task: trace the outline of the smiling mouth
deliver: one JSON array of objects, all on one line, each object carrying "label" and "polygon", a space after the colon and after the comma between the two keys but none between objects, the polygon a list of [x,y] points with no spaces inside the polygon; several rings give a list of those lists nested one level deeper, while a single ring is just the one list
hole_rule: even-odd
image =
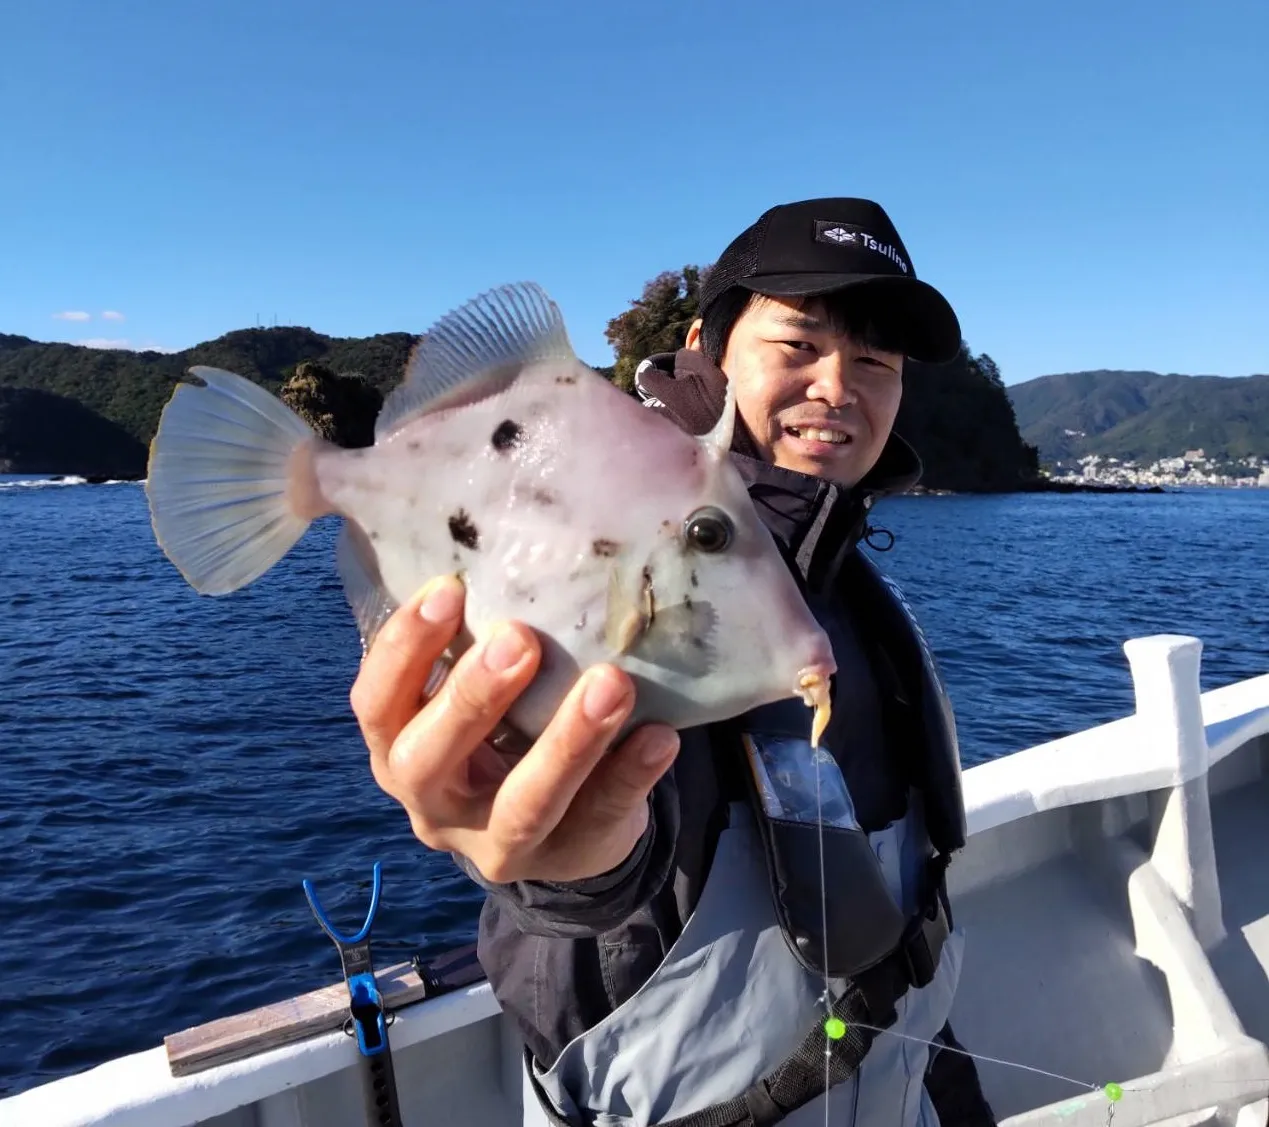
[{"label": "smiling mouth", "polygon": [[794,437],[804,440],[842,446],[850,444],[853,440],[851,435],[841,431],[812,427],[805,427],[785,426],[785,432]]}]

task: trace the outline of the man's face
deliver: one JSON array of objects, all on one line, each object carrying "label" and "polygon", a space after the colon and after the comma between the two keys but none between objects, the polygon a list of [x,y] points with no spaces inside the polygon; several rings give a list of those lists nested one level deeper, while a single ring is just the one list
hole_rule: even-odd
[{"label": "man's face", "polygon": [[[755,296],[733,328],[719,366],[735,385],[737,409],[765,459],[779,466],[853,486],[876,464],[890,434],[901,401],[903,354],[874,350],[834,330],[820,302],[803,300],[800,307],[789,299]],[[699,347],[699,322],[690,330],[687,347]]]}]

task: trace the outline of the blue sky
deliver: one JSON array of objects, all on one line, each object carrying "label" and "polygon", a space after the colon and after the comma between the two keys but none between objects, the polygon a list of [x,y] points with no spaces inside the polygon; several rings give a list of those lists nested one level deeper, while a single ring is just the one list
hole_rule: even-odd
[{"label": "blue sky", "polygon": [[542,283],[561,305],[580,355],[596,364],[612,358],[602,330],[658,271],[711,261],[733,235],[772,203],[821,195],[868,195],[890,211],[922,277],[940,287],[957,309],[971,347],[994,355],[1008,383],[1050,372],[1102,367],[1235,375],[1269,371],[1269,6],[1261,0],[1193,2],[1003,0],[759,3],[750,0],[375,2],[42,0],[6,5],[0,20],[0,329],[46,340],[104,340],[177,349],[253,323],[303,324],[336,336],[423,329],[446,310],[489,287],[525,277]]}]

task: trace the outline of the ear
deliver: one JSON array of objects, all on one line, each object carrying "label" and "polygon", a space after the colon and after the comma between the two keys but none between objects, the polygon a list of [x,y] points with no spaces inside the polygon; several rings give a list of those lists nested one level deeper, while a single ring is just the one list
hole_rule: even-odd
[{"label": "ear", "polygon": [[703,322],[701,318],[697,318],[691,325],[688,331],[684,347],[691,350],[697,351],[701,351],[700,338],[700,332]]}]

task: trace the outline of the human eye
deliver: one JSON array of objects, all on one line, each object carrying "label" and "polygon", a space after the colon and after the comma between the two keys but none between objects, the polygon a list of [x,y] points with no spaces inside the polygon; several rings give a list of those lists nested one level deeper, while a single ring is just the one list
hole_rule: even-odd
[{"label": "human eye", "polygon": [[893,364],[879,357],[865,354],[857,358],[856,363],[879,375],[886,374],[896,374],[899,369]]}]

